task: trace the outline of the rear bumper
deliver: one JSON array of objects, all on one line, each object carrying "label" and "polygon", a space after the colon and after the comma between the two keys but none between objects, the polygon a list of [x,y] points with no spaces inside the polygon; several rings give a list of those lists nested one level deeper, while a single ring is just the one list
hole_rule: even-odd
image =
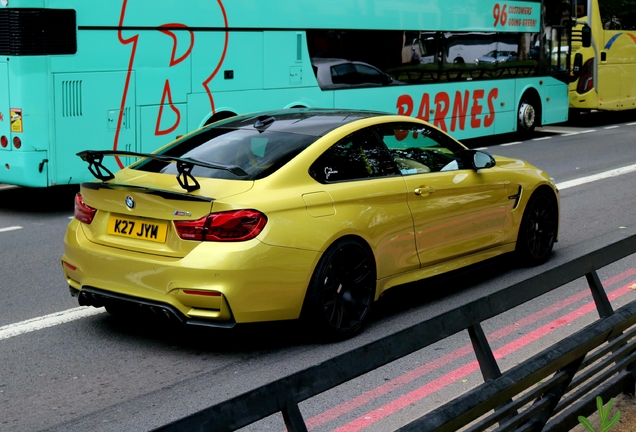
[{"label": "rear bumper", "polygon": [[[202,242],[182,258],[167,257],[126,250],[94,243],[87,239],[78,221],[72,220],[67,230],[62,261],[67,282],[89,305],[100,306],[100,301],[116,299],[144,305],[163,307],[184,322],[210,321],[225,326],[230,324],[295,319],[299,317],[308,284],[321,253],[267,245],[257,240],[233,243]],[[192,295],[193,290],[199,293],[214,292],[217,296]]]},{"label": "rear bumper", "polygon": [[178,309],[169,304],[134,297],[115,293],[93,287],[85,286],[81,291],[70,286],[70,291],[73,296],[78,298],[79,306],[108,307],[124,308],[132,313],[138,313],[157,316],[170,322],[178,324],[229,329],[234,327],[236,323],[233,318],[229,320],[221,322],[190,318],[181,313]]},{"label": "rear bumper", "polygon": [[22,150],[18,151],[0,150],[0,183],[30,187],[45,187],[49,186],[48,171],[48,157],[46,151],[26,151]]}]

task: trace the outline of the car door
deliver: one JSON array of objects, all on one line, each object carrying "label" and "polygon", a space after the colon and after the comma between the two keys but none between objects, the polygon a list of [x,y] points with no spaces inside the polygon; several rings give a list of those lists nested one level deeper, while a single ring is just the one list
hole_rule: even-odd
[{"label": "car door", "polygon": [[422,267],[457,258],[501,244],[509,201],[506,193],[505,180],[499,170],[489,169],[476,170],[465,165],[461,155],[466,149],[454,140],[436,129],[419,124],[405,122],[388,124],[377,127],[377,131],[384,142],[402,175],[407,187],[407,201],[412,214],[418,255]]}]

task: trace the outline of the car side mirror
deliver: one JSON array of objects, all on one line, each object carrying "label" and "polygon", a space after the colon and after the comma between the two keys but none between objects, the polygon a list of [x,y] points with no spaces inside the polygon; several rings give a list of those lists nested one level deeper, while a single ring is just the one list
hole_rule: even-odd
[{"label": "car side mirror", "polygon": [[496,163],[495,159],[489,154],[485,152],[476,150],[466,150],[464,157],[464,159],[468,164],[471,168],[476,170],[490,168],[495,167]]}]

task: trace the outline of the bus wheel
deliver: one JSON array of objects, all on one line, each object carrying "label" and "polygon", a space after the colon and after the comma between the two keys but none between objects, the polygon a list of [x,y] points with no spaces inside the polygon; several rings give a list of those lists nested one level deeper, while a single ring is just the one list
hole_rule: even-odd
[{"label": "bus wheel", "polygon": [[529,137],[533,132],[535,128],[537,116],[537,110],[536,110],[533,102],[527,98],[523,98],[519,106],[517,130],[519,134],[523,137]]}]

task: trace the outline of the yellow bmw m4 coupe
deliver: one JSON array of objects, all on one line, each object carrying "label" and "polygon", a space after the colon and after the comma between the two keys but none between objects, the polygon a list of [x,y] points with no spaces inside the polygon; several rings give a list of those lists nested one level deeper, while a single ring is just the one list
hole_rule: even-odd
[{"label": "yellow bmw m4 coupe", "polygon": [[[85,151],[80,154],[97,180],[83,184],[75,200],[75,215],[66,232],[62,266],[71,291],[81,305],[104,307],[112,314],[148,310],[180,323],[229,328],[239,323],[300,319],[326,337],[345,338],[361,329],[375,300],[393,287],[458,269],[502,254],[513,253],[526,264],[540,264],[548,258],[558,235],[559,213],[558,189],[545,172],[521,160],[489,155],[466,147],[429,123],[413,118],[368,111],[295,109],[234,117],[199,129],[150,154],[115,151]],[[104,162],[104,157],[140,157],[137,162],[114,174]]]}]

